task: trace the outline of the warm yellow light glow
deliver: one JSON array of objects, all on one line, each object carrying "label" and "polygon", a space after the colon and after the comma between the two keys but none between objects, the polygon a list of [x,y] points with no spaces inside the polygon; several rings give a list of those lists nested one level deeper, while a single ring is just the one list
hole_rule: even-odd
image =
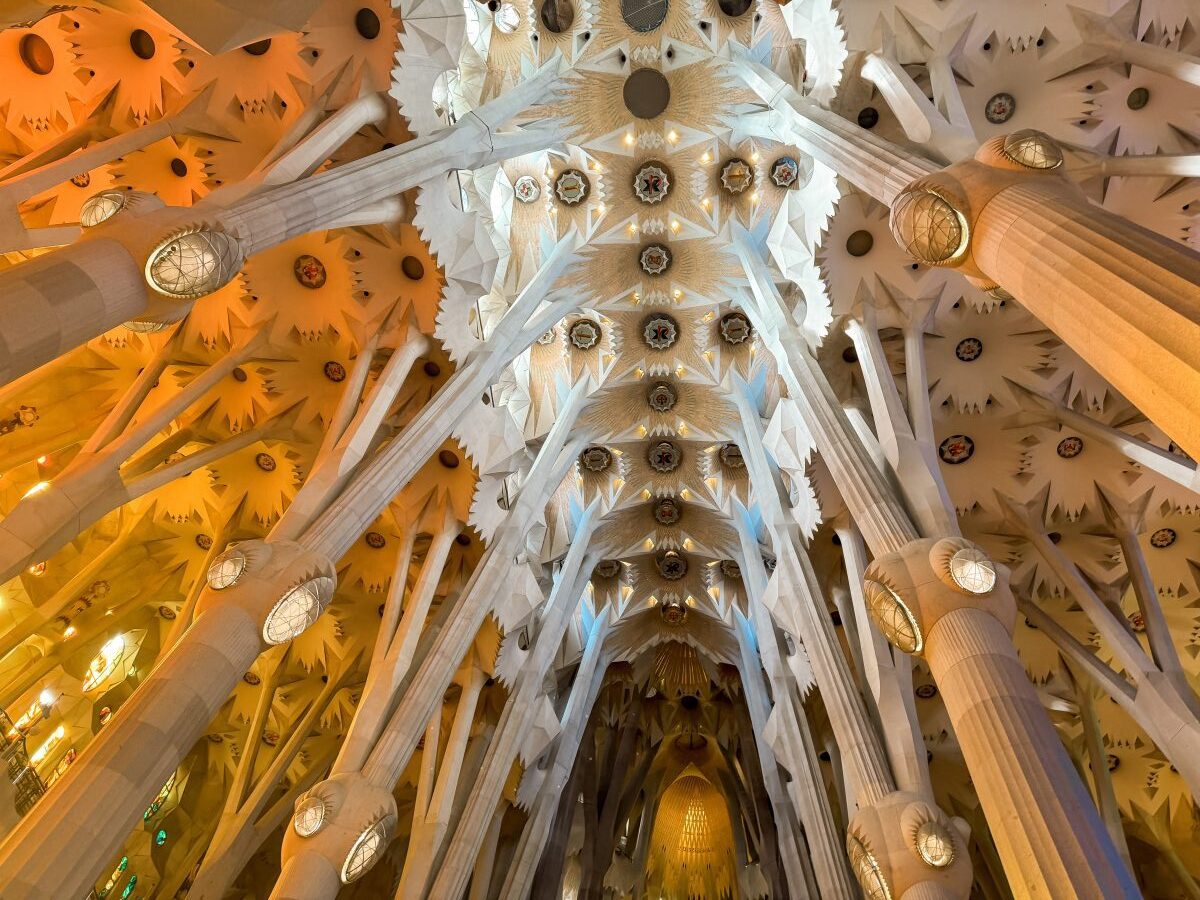
[{"label": "warm yellow light glow", "polygon": [[626,146],[632,146],[635,141],[634,134],[626,132],[624,139]]},{"label": "warm yellow light glow", "polygon": [[706,163],[711,162],[712,158],[711,152],[705,151],[701,158],[701,162]]},{"label": "warm yellow light glow", "polygon": [[686,550],[690,551],[694,549],[694,544],[690,538],[684,539],[683,545]]},{"label": "warm yellow light glow", "polygon": [[76,628],[72,625],[67,627],[64,631],[64,638],[70,638],[74,636],[77,632]]},{"label": "warm yellow light glow", "polygon": [[36,495],[44,491],[50,487],[50,481],[39,481],[27,490],[22,499]]},{"label": "warm yellow light glow", "polygon": [[671,229],[677,232],[681,226],[679,220],[672,220],[670,224]]},{"label": "warm yellow light glow", "polygon": [[681,299],[682,295],[682,289],[676,289],[673,291],[673,295],[676,300]]},{"label": "warm yellow light glow", "polygon": [[681,365],[675,369],[677,377],[682,377],[686,374],[686,369]]},{"label": "warm yellow light glow", "polygon": [[93,690],[111,676],[124,655],[125,645],[125,637],[119,634],[103,645],[100,651],[92,661],[83,682],[83,691]]},{"label": "warm yellow light glow", "polygon": [[751,161],[757,164],[760,160],[760,154],[758,151],[754,151],[751,155]]},{"label": "warm yellow light glow", "polygon": [[688,596],[685,601],[688,606],[692,607],[696,607],[696,601],[694,597]]},{"label": "warm yellow light glow", "polygon": [[704,197],[701,202],[703,207],[707,209],[711,207],[711,199],[707,197]]},{"label": "warm yellow light glow", "polygon": [[691,498],[690,490],[684,487],[680,492],[681,499],[688,500]]},{"label": "warm yellow light glow", "polygon": [[678,133],[673,129],[668,133],[667,138],[669,142],[674,143],[678,141],[679,137]]},{"label": "warm yellow light glow", "polygon": [[59,725],[44,743],[30,756],[30,760],[33,765],[38,765],[52,752],[56,745],[60,743],[65,735],[65,729],[63,725]]},{"label": "warm yellow light glow", "polygon": [[641,496],[643,500],[649,500],[652,495],[650,489],[642,489]]}]

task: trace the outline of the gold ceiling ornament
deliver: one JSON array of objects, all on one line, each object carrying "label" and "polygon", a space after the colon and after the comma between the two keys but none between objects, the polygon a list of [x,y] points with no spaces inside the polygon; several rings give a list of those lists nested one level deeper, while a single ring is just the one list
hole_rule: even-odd
[{"label": "gold ceiling ornament", "polygon": [[911,654],[919,654],[924,646],[924,637],[913,613],[896,592],[884,583],[868,578],[864,582],[864,589],[869,615],[890,643],[904,652]]},{"label": "gold ceiling ornament", "polygon": [[1030,129],[1025,129],[1013,133],[1005,137],[1001,150],[1009,160],[1027,168],[1044,171],[1055,169],[1063,165],[1064,159],[1063,153],[1057,142],[1042,132]]},{"label": "gold ceiling ornament", "polygon": [[732,829],[725,800],[720,790],[693,765],[689,766],[663,793],[654,827],[650,857],[647,862],[648,886],[650,895],[677,898],[713,898],[736,896],[736,867]]},{"label": "gold ceiling ornament", "polygon": [[659,606],[660,615],[665,624],[672,626],[680,626],[686,623],[688,614],[687,606],[676,596],[672,595],[665,598]]},{"label": "gold ceiling ornament", "polygon": [[907,188],[897,197],[892,206],[890,224],[892,234],[905,252],[920,262],[930,266],[945,266],[956,262],[965,254],[969,243],[969,226],[964,216],[951,202],[935,191],[918,185]]},{"label": "gold ceiling ornament", "polygon": [[340,873],[341,881],[345,884],[350,884],[362,877],[373,867],[385,850],[390,839],[396,822],[395,815],[387,815],[372,823],[359,834],[343,862]]},{"label": "gold ceiling ornament", "polygon": [[194,299],[213,293],[231,281],[240,269],[244,259],[239,240],[224,231],[200,227],[179,233],[164,240],[151,253],[146,264],[146,278],[151,287],[160,293],[179,299]]},{"label": "gold ceiling ornament", "polygon": [[723,188],[730,194],[741,194],[753,185],[755,178],[753,169],[748,162],[740,158],[732,158],[722,168],[720,174],[720,181]]},{"label": "gold ceiling ornament", "polygon": [[561,173],[555,181],[555,194],[561,202],[567,205],[576,205],[586,198],[590,188],[589,178],[581,171],[577,169],[568,169]]},{"label": "gold ceiling ornament", "polygon": [[892,900],[892,895],[886,879],[877,860],[868,844],[859,836],[850,831],[847,835],[847,852],[851,867],[864,893],[866,900]]},{"label": "gold ceiling ornament", "polygon": [[84,228],[94,227],[110,219],[116,215],[128,205],[130,192],[115,189],[101,191],[88,198],[83,204],[80,211],[80,225]]},{"label": "gold ceiling ornament", "polygon": [[930,819],[918,827],[914,840],[914,847],[923,862],[933,868],[944,868],[952,864],[955,858],[955,842],[950,830],[935,819]]},{"label": "gold ceiling ornament", "polygon": [[639,200],[647,204],[655,204],[660,202],[668,196],[671,186],[670,172],[663,164],[656,161],[651,161],[642,166],[635,175],[633,185],[635,194]]}]

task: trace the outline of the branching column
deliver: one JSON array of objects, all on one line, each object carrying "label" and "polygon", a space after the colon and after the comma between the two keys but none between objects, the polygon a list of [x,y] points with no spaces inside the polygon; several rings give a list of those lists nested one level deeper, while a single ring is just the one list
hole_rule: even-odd
[{"label": "branching column", "polygon": [[[775,349],[786,385],[809,433],[839,485],[847,505],[876,556],[876,567],[888,562],[880,591],[868,577],[867,605],[870,616],[897,648],[914,655],[924,650],[940,690],[953,693],[955,705],[945,698],[953,718],[973,718],[976,727],[955,728],[1007,872],[1033,897],[1137,896],[1135,887],[1023,670],[1003,621],[974,608],[962,588],[949,589],[934,605],[940,614],[954,598],[963,609],[946,618],[958,626],[941,632],[957,639],[934,642],[896,640],[897,623],[907,623],[900,610],[911,608],[949,579],[949,556],[938,567],[928,561],[905,602],[889,603],[890,575],[898,560],[923,557],[925,544],[850,424],[817,361],[795,337],[780,297],[760,258],[743,237],[735,243],[751,285],[753,300],[746,309],[768,345]],[[757,413],[742,408],[743,427],[752,437]],[[977,548],[960,538],[945,538],[940,544],[961,549]]]},{"label": "branching column", "polygon": [[[182,640],[173,647],[76,762],[0,845],[0,895],[9,900],[55,900],[85,896],[106,861],[118,850],[155,795],[211,721],[236,684],[267,645],[292,639],[310,611],[309,599],[323,608],[333,592],[333,566],[295,544],[249,541],[239,545],[224,565],[215,566],[201,600],[199,616]],[[295,586],[281,597],[278,584]]]},{"label": "branching column", "polygon": [[496,134],[496,128],[552,90],[558,78],[556,56],[531,78],[438,133],[397,146],[297,182],[270,187],[221,208],[167,208],[154,196],[116,192],[108,205],[98,205],[94,223],[76,243],[0,273],[0,386],[110,329],[133,319],[167,324],[184,318],[196,299],[212,293],[232,281],[248,256],[303,234],[355,220],[356,211],[391,198],[453,168],[472,168],[546,147],[563,136],[563,123],[549,122],[512,133]]}]

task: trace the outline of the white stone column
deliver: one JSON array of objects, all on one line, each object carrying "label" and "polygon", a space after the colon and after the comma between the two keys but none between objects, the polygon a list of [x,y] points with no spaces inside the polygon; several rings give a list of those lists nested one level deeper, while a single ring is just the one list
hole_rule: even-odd
[{"label": "white stone column", "polygon": [[562,716],[562,728],[553,748],[547,774],[520,837],[514,857],[499,894],[499,900],[526,900],[531,889],[535,872],[547,842],[561,795],[568,783],[594,703],[603,682],[605,672],[603,648],[612,623],[612,611],[607,607],[593,625]]},{"label": "white stone column", "polygon": [[600,548],[590,548],[591,539],[600,520],[597,498],[582,514],[564,562],[560,581],[546,603],[531,652],[510,692],[501,720],[448,847],[438,862],[439,868],[427,893],[420,896],[425,900],[457,900],[463,893],[491,815],[500,799],[504,784],[518,750],[538,712],[543,681],[588,585],[592,569],[602,556]]}]

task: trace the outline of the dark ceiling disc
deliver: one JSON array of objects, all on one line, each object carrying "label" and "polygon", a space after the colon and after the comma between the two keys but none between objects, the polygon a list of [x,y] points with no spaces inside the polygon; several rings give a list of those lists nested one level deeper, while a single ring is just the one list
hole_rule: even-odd
[{"label": "dark ceiling disc", "polygon": [[644,119],[652,119],[663,113],[670,101],[670,86],[666,77],[658,70],[643,68],[634,71],[626,80],[623,91],[624,104],[634,116]]}]

